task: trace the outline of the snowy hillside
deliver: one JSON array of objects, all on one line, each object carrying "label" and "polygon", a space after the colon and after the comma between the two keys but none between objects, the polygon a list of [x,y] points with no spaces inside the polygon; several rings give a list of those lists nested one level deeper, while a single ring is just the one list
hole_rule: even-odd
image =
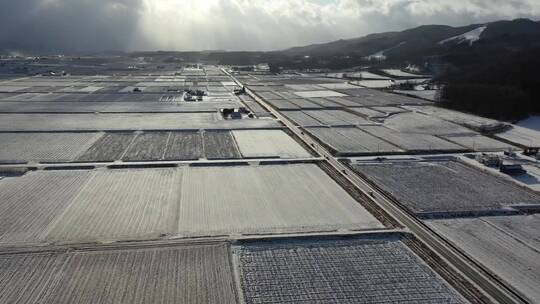
[{"label": "snowy hillside", "polygon": [[471,45],[475,42],[479,40],[482,33],[486,30],[487,26],[482,26],[466,33],[446,39],[438,43],[441,44],[445,44],[449,42],[457,42],[457,44],[468,42],[470,46]]}]

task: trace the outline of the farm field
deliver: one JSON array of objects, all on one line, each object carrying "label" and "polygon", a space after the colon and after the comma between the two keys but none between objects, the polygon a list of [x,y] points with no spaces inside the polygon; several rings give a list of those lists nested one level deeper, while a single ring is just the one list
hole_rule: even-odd
[{"label": "farm field", "polygon": [[460,125],[468,127],[474,130],[480,130],[484,129],[488,130],[493,128],[497,128],[503,124],[499,121],[465,113],[434,106],[426,105],[422,106],[404,106],[404,108],[410,110],[414,111],[439,118]]},{"label": "farm field", "polygon": [[211,159],[234,159],[241,158],[238,148],[234,139],[230,131],[204,131],[203,141],[205,153],[206,158]]},{"label": "farm field", "polygon": [[403,114],[394,115],[385,120],[384,125],[389,128],[405,133],[413,133],[437,135],[448,135],[455,134],[472,133],[471,130],[453,123],[449,122],[430,116],[417,113],[401,113]]},{"label": "farm field", "polygon": [[169,143],[164,153],[164,160],[197,160],[203,157],[203,150],[202,137],[200,132],[196,131],[185,131],[181,132],[172,132],[170,136]]},{"label": "farm field", "polygon": [[501,133],[496,134],[495,137],[512,143],[519,146],[524,147],[540,147],[540,131],[535,130],[518,126],[512,126],[511,129]]},{"label": "farm field", "polygon": [[[483,304],[488,290],[483,282],[474,282],[476,270],[456,263],[449,246],[437,246],[443,238],[520,294],[538,303],[540,231],[538,181],[534,156],[521,156],[524,147],[534,146],[534,132],[468,114],[444,109],[431,101],[393,93],[392,89],[373,89],[360,86],[365,83],[403,84],[409,77],[373,75],[361,66],[330,74],[326,70],[269,72],[270,65],[225,66],[213,51],[192,62],[192,53],[144,52],[127,55],[105,52],[99,56],[0,57],[0,297],[0,304],[232,303],[420,303]],[[528,173],[509,177],[476,162],[476,152],[496,153],[508,164],[521,163]],[[356,82],[345,76],[346,71],[360,71],[366,79]],[[516,154],[501,153],[511,146]],[[211,59],[216,65],[200,63]]]},{"label": "farm field", "polygon": [[[445,162],[392,162],[376,164],[356,164],[352,167],[381,187],[409,209],[419,215],[427,216],[439,213],[445,214],[473,212],[502,211],[513,205],[526,204],[537,204],[540,200],[540,195],[533,193],[495,176],[485,173],[456,161],[449,161]],[[438,189],[433,192],[429,189]]]},{"label": "farm field", "polygon": [[46,237],[48,241],[78,242],[85,241],[156,238],[164,234],[171,234],[175,227],[175,222],[179,187],[178,185],[182,171],[167,169],[154,169],[152,170],[128,170],[94,171],[92,177],[64,211],[47,229]]},{"label": "farm field", "polygon": [[98,303],[106,299],[108,303],[236,303],[234,287],[231,280],[232,274],[226,245],[208,245],[206,246],[184,246],[164,248],[76,252],[57,254],[29,254],[0,256],[0,266],[4,270],[0,274],[0,286],[3,291],[0,296],[3,303],[32,303],[36,302],[48,304],[67,303]]},{"label": "farm field", "polygon": [[490,152],[502,151],[513,150],[518,150],[518,148],[514,146],[485,136],[479,135],[470,135],[464,134],[462,135],[454,135],[444,136],[445,139],[451,142],[453,142],[469,149],[473,151],[485,152],[489,151]]},{"label": "farm field", "polygon": [[389,143],[367,133],[357,128],[306,128],[307,131],[315,136],[320,141],[331,148],[334,153],[338,155],[363,155],[378,154],[404,152],[403,150]]},{"label": "farm field", "polygon": [[283,116],[284,115],[291,120],[297,125],[304,127],[319,126],[323,126],[321,122],[311,116],[307,114],[303,111],[282,111]]},{"label": "farm field", "polygon": [[296,165],[275,165],[255,167],[246,166],[223,168],[191,168],[184,171],[179,211],[178,234],[187,236],[206,235],[272,233],[278,233],[302,231],[329,231],[339,229],[359,229],[380,228],[384,227],[357,202],[315,165],[309,164],[300,164]]},{"label": "farm field", "polygon": [[120,160],[137,135],[134,133],[106,133],[86,151],[77,158],[77,161],[83,162],[104,161],[111,161]]},{"label": "farm field", "polygon": [[0,227],[0,243],[73,243],[153,239],[177,235],[181,237],[240,234],[285,233],[311,231],[332,231],[340,229],[377,229],[385,227],[359,203],[329,177],[315,164],[291,164],[287,165],[159,168],[147,169],[109,169],[32,172],[20,177],[8,177],[1,181],[0,210],[4,210]]},{"label": "farm field", "polygon": [[429,134],[407,133],[398,132],[383,126],[359,126],[358,128],[372,135],[385,140],[411,153],[424,152],[430,153],[431,152],[443,151],[458,152],[466,149],[464,147],[438,137]]},{"label": "farm field", "polygon": [[376,238],[355,240],[332,240],[253,243],[235,247],[234,252],[238,259],[245,300],[247,304],[256,303],[367,303],[388,302],[441,303],[469,303],[462,296],[445,282],[416,256],[397,238],[380,239]]},{"label": "farm field", "polygon": [[287,134],[280,130],[238,130],[232,132],[242,155],[245,158],[277,157],[284,158],[309,158],[312,156],[303,147]]},{"label": "farm field", "polygon": [[270,120],[220,120],[217,113],[212,113],[199,112],[195,113],[147,113],[143,114],[139,113],[117,114],[72,114],[68,115],[58,114],[28,114],[24,113],[10,114],[0,114],[0,131],[112,131],[141,130],[169,130],[213,128],[218,129],[251,128],[270,128],[280,126],[277,122]]},{"label": "farm field", "polygon": [[540,221],[537,215],[532,216],[513,216],[451,219],[427,221],[428,225],[465,251],[478,261],[486,266],[533,302],[538,302],[540,298],[540,293],[537,287],[540,283],[540,268],[539,237]]},{"label": "farm field", "polygon": [[94,143],[100,139],[101,133],[0,133],[0,141],[2,144],[0,151],[0,162],[19,161],[42,162],[67,162],[72,161],[79,155],[91,147]]},{"label": "farm field", "polygon": [[37,243],[43,240],[46,229],[55,219],[59,217],[91,178],[91,173],[84,171],[67,171],[63,172],[31,172],[21,177],[10,177],[0,180],[0,243],[4,244],[17,243]]},{"label": "farm field", "polygon": [[125,153],[123,157],[123,161],[155,161],[163,159],[164,151],[168,144],[170,136],[170,133],[166,132],[148,132],[138,135]]}]

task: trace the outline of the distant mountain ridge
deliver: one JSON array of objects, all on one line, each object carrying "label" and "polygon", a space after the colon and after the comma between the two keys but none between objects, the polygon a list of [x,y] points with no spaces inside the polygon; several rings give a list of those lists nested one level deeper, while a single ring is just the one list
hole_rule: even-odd
[{"label": "distant mountain ridge", "polygon": [[368,35],[364,37],[293,48],[276,53],[282,56],[273,66],[278,66],[273,70],[290,69],[310,69],[343,70],[359,67],[380,70],[386,67],[403,67],[412,64],[422,68],[435,76],[435,81],[444,84],[441,96],[440,105],[450,108],[492,118],[511,121],[521,119],[531,115],[540,113],[540,94],[537,88],[540,87],[540,79],[537,74],[540,69],[540,22],[523,19],[510,20],[456,27],[437,25],[427,25],[399,32],[391,32]]},{"label": "distant mountain ridge", "polygon": [[368,57],[376,54],[383,55],[387,58],[397,60],[411,60],[431,55],[441,55],[456,47],[463,47],[463,39],[451,39],[469,33],[474,36],[474,31],[478,31],[478,37],[468,37],[474,40],[469,45],[496,40],[500,47],[519,47],[521,43],[516,43],[515,37],[540,36],[540,22],[533,21],[528,19],[517,19],[510,21],[500,21],[483,24],[475,24],[459,27],[454,27],[442,25],[425,25],[399,32],[391,32],[372,34],[363,37],[320,44],[316,44],[300,47],[295,47],[279,52],[289,56],[332,56],[347,55]]},{"label": "distant mountain ridge", "polygon": [[[259,52],[200,51],[184,52],[176,51],[154,52],[132,52],[127,55],[134,57],[149,57],[180,62],[206,62],[227,65],[256,65],[260,63],[268,63],[274,72],[285,70],[343,70],[358,67],[373,66],[379,68],[405,66],[412,64],[422,67],[429,66],[429,71],[437,75],[447,70],[480,63],[499,60],[504,57],[518,56],[518,53],[540,48],[540,22],[527,19],[509,20],[455,27],[444,25],[425,25],[402,31],[371,34],[363,37],[298,47],[279,51]],[[114,52],[106,52],[102,54],[113,54]]]}]

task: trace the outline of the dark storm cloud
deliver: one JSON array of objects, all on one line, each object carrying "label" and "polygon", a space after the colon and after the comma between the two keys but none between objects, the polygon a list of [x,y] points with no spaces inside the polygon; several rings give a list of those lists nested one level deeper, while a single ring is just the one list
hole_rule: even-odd
[{"label": "dark storm cloud", "polygon": [[0,49],[51,51],[114,50],[127,49],[135,35],[142,4],[141,0],[34,0],[2,0],[0,12]]}]

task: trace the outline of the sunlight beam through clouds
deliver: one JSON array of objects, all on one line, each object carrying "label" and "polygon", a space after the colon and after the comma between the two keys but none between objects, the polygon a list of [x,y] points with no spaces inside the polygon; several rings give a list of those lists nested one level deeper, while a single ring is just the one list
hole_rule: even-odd
[{"label": "sunlight beam through clouds", "polygon": [[520,17],[538,18],[540,14],[540,3],[536,0],[473,0],[459,1],[435,0],[257,0],[144,0],[143,11],[139,26],[144,42],[139,47],[146,45],[161,49],[194,50],[274,50],[288,47],[355,37],[375,32],[400,30],[424,24],[466,25],[500,19],[510,19]]}]

